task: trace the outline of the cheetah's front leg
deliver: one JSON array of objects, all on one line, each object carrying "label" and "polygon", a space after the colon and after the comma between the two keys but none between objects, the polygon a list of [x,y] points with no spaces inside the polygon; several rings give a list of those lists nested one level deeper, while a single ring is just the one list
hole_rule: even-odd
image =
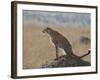
[{"label": "cheetah's front leg", "polygon": [[59,56],[58,53],[58,46],[57,45],[55,46],[56,50],[56,58],[57,60]]}]

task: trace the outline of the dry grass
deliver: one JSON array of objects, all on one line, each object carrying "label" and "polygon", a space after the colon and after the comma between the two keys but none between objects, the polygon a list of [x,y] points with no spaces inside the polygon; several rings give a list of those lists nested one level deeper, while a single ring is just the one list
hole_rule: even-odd
[{"label": "dry grass", "polygon": [[[45,27],[40,27],[37,25],[32,25],[34,26],[30,25],[25,25],[24,28],[24,51],[23,56],[24,54],[23,68],[25,69],[38,68],[42,65],[48,62],[49,62],[56,57],[55,54],[55,50],[54,46],[50,43],[49,38],[46,34],[42,33],[42,31],[44,28]],[[80,36],[86,36],[90,38],[90,29],[86,27],[87,28],[83,28],[77,27],[78,28],[73,27],[75,28],[71,27],[64,27],[58,26],[60,27],[53,27],[51,28],[59,32],[65,36],[70,42],[73,48],[73,51],[75,54],[80,56],[88,52],[87,51],[89,48],[90,50],[90,44],[80,44],[79,41]],[[84,61],[85,60],[90,62],[90,55],[86,57],[84,57]]]}]

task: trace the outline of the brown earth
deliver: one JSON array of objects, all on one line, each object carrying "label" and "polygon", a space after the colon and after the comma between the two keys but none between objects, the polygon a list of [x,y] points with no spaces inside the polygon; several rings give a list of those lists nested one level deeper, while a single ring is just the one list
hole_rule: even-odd
[{"label": "brown earth", "polygon": [[[25,24],[23,33],[24,37],[23,35],[24,39],[24,42],[23,47],[24,47],[23,51],[24,49],[23,58],[24,56],[23,61],[23,68],[26,69],[39,68],[44,64],[51,62],[52,60],[56,58],[55,53],[55,49],[53,45],[51,43],[48,36],[46,34],[42,33],[42,32],[45,27],[43,27],[39,25],[26,25]],[[88,51],[89,48],[90,50],[90,43],[88,44],[84,44],[79,42],[81,36],[84,36],[90,38],[90,28],[84,27],[61,27],[63,26],[56,27],[55,26],[51,27],[51,28],[57,31],[67,38],[70,42],[72,46],[74,54],[77,54],[75,55],[80,56],[87,53]],[[84,56],[83,60],[90,62],[90,55],[89,55],[85,57]],[[64,55],[63,54],[60,50],[60,55]]]}]

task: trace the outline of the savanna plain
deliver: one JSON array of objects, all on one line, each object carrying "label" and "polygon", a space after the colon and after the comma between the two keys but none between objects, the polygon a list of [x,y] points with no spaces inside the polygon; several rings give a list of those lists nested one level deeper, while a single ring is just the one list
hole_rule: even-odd
[{"label": "savanna plain", "polygon": [[[51,43],[48,35],[43,33],[42,31],[47,27],[43,27],[45,26],[38,24],[40,25],[35,24],[31,24],[29,25],[24,25],[23,28],[23,52],[24,50],[23,55],[23,69],[30,69],[39,68],[44,64],[51,62],[52,60],[56,58],[56,54],[54,53],[56,53],[54,45],[51,44],[53,43]],[[84,27],[86,26],[82,27],[78,26],[78,27],[69,26],[65,26],[65,27],[60,25],[56,26],[58,25],[50,27],[51,28],[62,34],[67,40],[68,38],[68,40],[72,46],[73,51],[75,55],[80,56],[81,56],[87,53],[90,48],[90,41],[89,43],[85,43],[80,41],[82,37],[87,37],[85,38],[91,39],[90,28],[91,27]],[[91,56],[90,54],[88,55],[87,56],[82,59],[89,62],[90,62]],[[63,54],[62,50],[59,50],[59,54],[60,56],[63,55]]]}]

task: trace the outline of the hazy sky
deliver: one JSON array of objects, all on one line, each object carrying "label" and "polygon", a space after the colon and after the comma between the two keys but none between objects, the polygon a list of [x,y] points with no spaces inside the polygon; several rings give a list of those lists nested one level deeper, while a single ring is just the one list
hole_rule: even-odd
[{"label": "hazy sky", "polygon": [[23,16],[24,22],[25,24],[36,23],[48,25],[63,25],[64,26],[71,25],[78,26],[76,25],[82,26],[86,26],[90,27],[91,19],[91,14],[89,13],[78,13],[64,12],[57,12],[47,11],[49,12],[45,11],[37,11],[31,10],[33,11],[28,10],[24,10],[23,12]]}]

